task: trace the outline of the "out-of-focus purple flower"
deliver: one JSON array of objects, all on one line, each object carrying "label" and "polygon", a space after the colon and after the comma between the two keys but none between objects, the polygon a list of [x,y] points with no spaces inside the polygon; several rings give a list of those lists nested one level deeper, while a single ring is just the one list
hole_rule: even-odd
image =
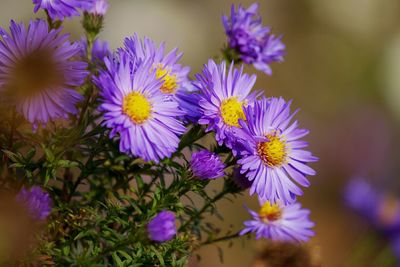
[{"label": "out-of-focus purple flower", "polygon": [[45,124],[50,120],[61,118],[68,118],[68,114],[77,114],[76,104],[83,98],[75,89],[83,84],[88,73],[87,68],[87,63],[73,59],[80,53],[80,47],[78,43],[71,43],[67,40],[69,36],[60,34],[62,29],[50,29],[46,21],[42,20],[30,21],[28,28],[22,23],[18,24],[11,20],[10,33],[0,27],[0,74],[0,91],[3,97],[11,98],[9,102],[16,105],[17,111],[25,117],[35,128],[39,124]]},{"label": "out-of-focus purple flower", "polygon": [[65,20],[63,19],[67,18],[80,15],[79,9],[83,9],[85,10],[91,8],[93,5],[95,0],[31,0],[35,6],[34,11],[35,13],[40,9],[46,10],[51,18],[52,19]]},{"label": "out-of-focus purple flower", "polygon": [[293,203],[297,195],[302,195],[302,191],[298,184],[307,188],[310,184],[306,177],[308,175],[316,175],[315,171],[306,164],[309,162],[314,162],[319,159],[315,157],[310,152],[303,149],[309,146],[307,142],[299,140],[310,132],[304,129],[298,129],[298,122],[292,120],[296,112],[291,113],[290,109],[291,101],[287,102],[282,98],[265,98],[255,102],[253,106],[244,107],[245,120],[239,120],[241,128],[235,128],[234,135],[242,145],[239,152],[241,157],[237,162],[242,166],[241,170],[252,183],[250,190],[250,194],[257,193],[260,199],[274,202],[281,201],[285,204],[289,203]]},{"label": "out-of-focus purple flower", "polygon": [[109,5],[108,0],[91,0],[94,1],[90,8],[86,8],[86,11],[89,13],[97,15],[104,16],[106,13],[109,7]]},{"label": "out-of-focus purple flower", "polygon": [[377,192],[373,189],[371,185],[364,180],[358,178],[356,179],[352,179],[346,186],[344,195],[346,204],[353,209],[358,212],[372,220],[372,219],[376,218],[376,212],[378,208],[378,205],[380,197]]},{"label": "out-of-focus purple flower", "polygon": [[233,171],[232,177],[233,175],[233,180],[237,186],[244,190],[250,188],[252,184],[252,183],[246,176],[246,174],[242,174],[240,170],[242,168],[238,167],[235,167]]},{"label": "out-of-focus purple flower", "polygon": [[209,60],[208,64],[204,68],[202,74],[196,75],[197,80],[193,83],[201,91],[199,103],[202,115],[198,122],[203,125],[208,125],[206,131],[215,131],[216,135],[216,139],[219,145],[224,144],[231,148],[235,148],[231,139],[230,140],[231,133],[234,129],[240,127],[239,123],[239,119],[245,119],[243,108],[254,102],[257,96],[256,92],[251,92],[256,80],[256,75],[248,75],[243,73],[243,67],[239,69],[235,68],[232,62],[228,70],[225,61],[218,65],[213,60]]},{"label": "out-of-focus purple flower", "polygon": [[[93,42],[92,53],[92,61],[99,62],[104,62],[104,58],[110,56],[111,52],[109,47],[109,43],[107,41],[99,40],[101,39],[97,39]],[[81,43],[81,54],[82,58],[86,58],[87,48],[87,40],[86,38],[82,38]]]},{"label": "out-of-focus purple flower", "polygon": [[347,185],[344,194],[345,200],[347,205],[369,221],[377,230],[383,232],[389,236],[400,231],[400,200],[389,194],[377,191],[368,183],[364,180],[357,178],[351,180]]},{"label": "out-of-focus purple flower", "polygon": [[240,5],[236,11],[234,5],[232,5],[230,18],[223,16],[222,19],[228,39],[228,43],[230,48],[234,49],[239,56],[241,60],[247,64],[253,64],[255,68],[270,75],[273,73],[269,65],[274,62],[282,62],[285,54],[285,45],[281,42],[281,37],[277,37],[270,33],[270,28],[262,26],[262,20],[258,12],[258,4],[254,3],[247,9]]},{"label": "out-of-focus purple flower", "polygon": [[177,232],[175,219],[175,215],[173,212],[169,211],[162,211],[155,216],[149,223],[147,226],[148,233],[151,240],[158,242],[165,242],[170,240],[173,239]]},{"label": "out-of-focus purple flower", "polygon": [[197,178],[204,179],[214,179],[219,178],[224,176],[225,163],[223,163],[218,155],[207,150],[202,150],[192,154],[192,158],[190,162],[190,167],[193,173]]},{"label": "out-of-focus purple flower", "polygon": [[51,200],[49,194],[41,189],[39,186],[34,186],[30,189],[22,188],[20,192],[16,195],[16,201],[23,205],[27,208],[32,219],[37,220],[45,220],[51,212]]},{"label": "out-of-focus purple flower", "polygon": [[271,239],[276,241],[299,242],[306,242],[315,234],[311,229],[315,225],[309,218],[310,211],[306,209],[301,209],[301,205],[297,203],[285,206],[278,203],[273,204],[267,200],[262,206],[258,213],[251,210],[249,212],[252,216],[254,220],[244,221],[245,228],[239,233],[242,235],[252,232],[256,233],[256,239],[265,238]]},{"label": "out-of-focus purple flower", "polygon": [[105,58],[106,69],[100,71],[99,76],[94,79],[95,84],[99,87],[100,91],[101,101],[100,109],[104,112],[104,125],[111,129],[110,137],[120,134],[120,151],[126,153],[139,157],[147,161],[153,160],[157,162],[175,152],[180,141],[179,136],[184,133],[186,129],[182,123],[177,118],[183,116],[184,112],[181,111],[177,102],[173,99],[166,100],[164,95],[160,90],[162,81],[156,78],[156,71],[152,66],[152,61],[142,62],[136,66],[131,57],[126,52],[121,50],[118,55],[119,58]]}]

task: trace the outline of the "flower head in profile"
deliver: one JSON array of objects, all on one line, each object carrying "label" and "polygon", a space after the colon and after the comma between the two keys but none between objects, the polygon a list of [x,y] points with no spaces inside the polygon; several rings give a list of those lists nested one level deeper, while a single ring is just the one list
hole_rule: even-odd
[{"label": "flower head in profile", "polygon": [[275,201],[280,200],[285,204],[294,202],[296,195],[302,195],[302,191],[297,184],[308,187],[310,182],[306,179],[306,175],[315,175],[315,171],[308,166],[307,163],[319,160],[308,151],[303,149],[309,144],[299,139],[307,135],[309,131],[304,129],[298,129],[298,122],[291,123],[292,119],[295,114],[290,114],[290,108],[291,102],[287,102],[281,98],[265,98],[256,102],[253,106],[245,108],[244,112],[246,120],[241,120],[239,125],[243,126],[234,133],[236,137],[242,145],[241,158],[238,162],[241,166],[241,172],[246,174],[247,178],[252,181],[252,185],[250,189],[250,194],[257,193],[261,200]]},{"label": "flower head in profile", "polygon": [[256,93],[250,93],[256,80],[256,75],[249,76],[243,73],[243,67],[237,70],[232,63],[228,70],[225,61],[218,65],[211,59],[204,68],[203,73],[196,75],[197,79],[195,86],[201,91],[201,98],[199,101],[202,115],[198,122],[203,125],[208,125],[207,131],[215,131],[216,135],[216,139],[219,145],[225,143],[228,147],[233,148],[229,137],[233,129],[240,127],[239,122],[240,119],[245,119],[244,108],[253,102],[256,98]]},{"label": "flower head in profile", "polygon": [[190,71],[190,67],[185,67],[178,63],[184,53],[178,53],[178,49],[176,48],[166,54],[165,49],[165,43],[162,43],[158,48],[152,40],[146,37],[141,41],[136,34],[132,37],[125,39],[125,49],[132,57],[135,61],[139,63],[142,61],[152,61],[152,67],[156,72],[156,78],[162,80],[162,83],[159,89],[163,94],[172,95],[181,90],[187,90],[187,87],[191,87],[188,77]]},{"label": "flower head in profile", "polygon": [[269,65],[274,62],[282,62],[285,54],[285,46],[281,41],[281,37],[277,37],[271,33],[269,27],[264,27],[260,16],[258,13],[258,4],[253,4],[247,9],[240,5],[239,5],[236,11],[234,5],[232,5],[230,18],[224,15],[222,19],[228,39],[228,46],[238,54],[240,59],[247,64],[252,64],[257,69],[271,75],[272,71]]},{"label": "flower head in profile", "polygon": [[149,223],[147,226],[148,233],[151,240],[158,242],[165,242],[170,240],[173,239],[177,232],[176,228],[175,215],[173,212],[169,211],[162,211],[156,215]]},{"label": "flower head in profile", "polygon": [[194,175],[195,176],[200,179],[214,179],[219,178],[224,176],[224,172],[225,166],[221,159],[218,155],[207,150],[202,150],[192,154],[192,158],[190,162],[190,167]]},{"label": "flower head in profile", "polygon": [[100,108],[104,113],[104,125],[111,129],[111,137],[119,134],[120,151],[136,156],[140,157],[147,161],[152,160],[157,162],[165,157],[169,157],[177,149],[179,142],[179,137],[185,130],[185,126],[176,118],[184,113],[179,110],[177,102],[171,99],[167,101],[163,94],[159,89],[163,81],[156,78],[156,70],[152,68],[152,62],[147,61],[136,64],[127,53],[120,51],[117,59],[105,58],[106,70],[101,71],[98,77],[94,81],[100,90],[101,102]]},{"label": "flower head in profile", "polygon": [[245,228],[239,233],[242,235],[252,232],[256,233],[256,239],[265,238],[276,241],[297,242],[307,242],[315,233],[310,229],[315,225],[309,218],[310,211],[306,209],[302,209],[300,204],[298,203],[285,206],[278,203],[273,203],[268,201],[263,204],[258,213],[254,211],[248,210],[254,219],[244,222]]},{"label": "flower head in profile", "polygon": [[109,5],[108,0],[92,0],[94,1],[90,7],[91,8],[87,8],[86,6],[86,11],[89,13],[97,15],[104,16],[106,13],[109,7]]},{"label": "flower head in profile", "polygon": [[35,6],[34,11],[35,13],[40,9],[46,10],[51,19],[56,20],[63,20],[67,18],[80,15],[80,9],[88,9],[92,7],[97,0],[31,0]]},{"label": "flower head in profile", "polygon": [[16,199],[20,204],[26,207],[32,219],[37,220],[45,220],[51,212],[51,200],[49,194],[41,189],[39,186],[34,186],[30,189],[22,188],[20,192],[17,194]]},{"label": "flower head in profile", "polygon": [[61,29],[50,29],[46,21],[42,20],[36,20],[30,22],[27,28],[23,23],[17,24],[12,20],[9,33],[0,28],[0,63],[0,93],[2,97],[16,106],[17,111],[36,127],[39,124],[45,124],[50,120],[61,118],[67,118],[69,114],[77,113],[76,104],[83,98],[75,89],[83,84],[88,73],[86,63],[73,59],[80,51],[80,46],[76,43],[69,43],[67,35],[60,35]]}]

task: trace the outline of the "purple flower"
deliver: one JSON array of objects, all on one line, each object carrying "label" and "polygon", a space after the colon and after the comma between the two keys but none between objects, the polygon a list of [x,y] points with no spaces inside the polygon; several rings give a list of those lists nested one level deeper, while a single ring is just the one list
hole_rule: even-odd
[{"label": "purple flower", "polygon": [[197,123],[200,118],[202,114],[200,106],[199,107],[199,102],[201,98],[201,95],[198,91],[194,92],[178,91],[176,94],[176,99],[178,102],[181,109],[185,112],[185,116],[184,117],[187,121],[195,123]]},{"label": "purple flower", "polygon": [[32,219],[37,220],[45,220],[51,212],[51,200],[49,194],[41,189],[41,188],[37,186],[33,186],[30,190],[23,188],[21,190],[16,196],[16,200],[27,208]]},{"label": "purple flower", "polygon": [[372,219],[376,217],[375,213],[377,210],[380,197],[376,191],[366,181],[356,178],[358,179],[352,179],[346,186],[344,195],[346,204],[350,207],[358,212],[363,215]]},{"label": "purple flower", "polygon": [[0,28],[0,72],[0,89],[3,99],[7,96],[7,101],[16,105],[17,111],[25,117],[35,127],[39,124],[45,124],[50,120],[61,118],[68,118],[68,114],[77,114],[76,104],[83,98],[75,89],[83,84],[87,75],[87,63],[73,60],[80,51],[80,46],[76,43],[71,44],[68,40],[68,35],[60,35],[61,28],[49,30],[48,24],[43,20],[30,21],[28,28],[22,23],[18,24],[11,20],[10,34]]},{"label": "purple flower", "polygon": [[234,134],[241,144],[241,158],[238,162],[241,166],[241,172],[246,174],[247,178],[253,182],[249,192],[252,196],[256,191],[260,199],[275,202],[279,200],[285,204],[295,202],[295,195],[302,195],[302,191],[297,184],[305,187],[309,187],[309,182],[306,178],[306,175],[315,175],[315,171],[308,166],[307,163],[319,160],[309,152],[303,149],[308,146],[308,142],[298,140],[306,135],[310,131],[303,129],[298,129],[298,121],[290,124],[292,119],[296,112],[292,114],[290,112],[290,103],[281,98],[265,98],[258,101],[252,106],[244,108],[244,112],[246,120],[240,120],[241,129],[237,128]]},{"label": "purple flower", "polygon": [[162,43],[158,48],[152,40],[146,37],[141,41],[136,34],[132,37],[125,39],[125,51],[130,54],[134,61],[139,63],[142,61],[152,61],[152,69],[156,69],[156,78],[162,80],[162,83],[159,89],[163,93],[169,95],[173,95],[177,92],[183,90],[187,91],[187,87],[191,86],[188,76],[190,71],[190,67],[184,67],[178,63],[184,53],[178,53],[177,47],[165,55],[165,43]]},{"label": "purple flower", "polygon": [[265,238],[271,239],[276,241],[299,242],[307,242],[315,233],[310,229],[315,225],[309,218],[310,211],[306,209],[301,209],[301,205],[297,203],[286,206],[284,206],[278,203],[273,204],[267,200],[262,206],[258,213],[251,210],[248,211],[252,216],[254,220],[244,221],[245,228],[239,233],[242,235],[252,232],[256,233],[256,239]]},{"label": "purple flower", "polygon": [[219,145],[225,143],[228,147],[233,148],[231,140],[229,138],[233,129],[240,127],[239,123],[239,119],[245,119],[243,108],[247,106],[256,99],[257,94],[250,92],[256,80],[256,75],[249,76],[243,73],[243,67],[237,70],[232,63],[228,71],[224,61],[218,66],[213,60],[209,60],[208,64],[204,68],[203,73],[196,75],[197,80],[194,84],[201,91],[199,103],[201,109],[202,115],[198,122],[203,125],[208,125],[207,131],[216,131],[216,139]]},{"label": "purple flower", "polygon": [[376,190],[368,183],[364,180],[358,178],[354,178],[348,183],[345,189],[345,200],[347,205],[369,221],[377,230],[382,232],[389,236],[400,231],[400,200],[388,193],[379,192]]},{"label": "purple flower", "polygon": [[[93,61],[96,62],[103,62],[105,57],[110,56],[111,54],[108,42],[107,41],[103,41],[99,39],[96,39],[93,43],[92,52],[91,56]],[[87,50],[87,39],[82,37],[81,42],[81,56],[82,58],[86,58]]]},{"label": "purple flower", "polygon": [[109,7],[109,4],[107,0],[92,0],[95,2],[90,6],[91,7],[86,9],[87,12],[93,14],[103,16],[105,15]]},{"label": "purple flower", "polygon": [[175,215],[173,212],[169,211],[162,211],[155,216],[149,223],[147,226],[148,233],[151,240],[158,242],[165,242],[170,240],[173,239],[177,232],[176,228]]},{"label": "purple flower", "polygon": [[35,6],[34,11],[35,13],[40,9],[46,10],[53,21],[54,19],[63,20],[67,18],[80,15],[79,9],[85,9],[91,8],[96,0],[31,0]]},{"label": "purple flower", "polygon": [[202,150],[192,154],[192,158],[190,162],[190,167],[194,175],[195,176],[201,179],[214,179],[219,178],[224,176],[225,163],[223,163],[218,155],[207,150]]},{"label": "purple flower", "polygon": [[240,167],[235,167],[232,174],[234,183],[242,189],[244,190],[250,188],[252,184],[252,183],[246,176],[246,175],[241,173]]},{"label": "purple flower", "polygon": [[163,81],[156,78],[156,71],[152,66],[152,61],[143,62],[136,64],[126,52],[120,51],[116,58],[105,58],[106,70],[100,71],[99,76],[94,79],[95,84],[99,87],[100,91],[101,101],[100,109],[104,112],[104,125],[111,129],[111,138],[119,133],[120,151],[136,156],[140,157],[147,161],[152,160],[157,162],[165,157],[169,157],[178,147],[179,141],[179,136],[186,130],[182,123],[176,118],[183,115],[183,112],[179,110],[177,102],[172,99],[166,100],[163,94],[159,89]]},{"label": "purple flower", "polygon": [[270,27],[262,27],[262,20],[258,12],[258,4],[253,4],[247,9],[240,5],[239,6],[236,12],[234,4],[232,6],[230,19],[226,16],[222,16],[223,23],[228,39],[228,43],[230,48],[235,50],[239,55],[240,59],[247,64],[253,64],[255,68],[270,75],[273,73],[269,65],[274,62],[282,62],[285,54],[285,46],[281,41],[281,37],[276,37],[270,33]]}]

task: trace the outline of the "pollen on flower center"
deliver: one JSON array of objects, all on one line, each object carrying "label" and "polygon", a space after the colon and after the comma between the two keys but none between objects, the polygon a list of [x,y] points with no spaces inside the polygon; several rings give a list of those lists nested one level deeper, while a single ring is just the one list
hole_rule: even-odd
[{"label": "pollen on flower center", "polygon": [[265,136],[270,140],[266,142],[259,142],[257,145],[257,150],[258,154],[264,163],[271,167],[274,167],[282,165],[286,160],[287,156],[286,146],[286,142],[282,140],[282,139],[275,135],[269,135]]},{"label": "pollen on flower center", "polygon": [[163,83],[160,89],[162,93],[171,94],[175,93],[177,86],[177,76],[175,75],[171,75],[170,71],[167,69],[163,68],[161,65],[157,67],[156,74],[156,78],[158,79],[162,79]]},{"label": "pollen on flower center", "polygon": [[243,109],[243,102],[238,101],[236,97],[232,97],[222,101],[220,108],[221,115],[223,120],[226,125],[232,126],[239,127],[239,119],[241,119],[245,120],[245,115]]},{"label": "pollen on flower center", "polygon": [[261,219],[265,222],[270,222],[275,221],[281,219],[282,215],[282,213],[281,209],[278,204],[272,204],[268,201],[264,203],[259,212],[259,215]]},{"label": "pollen on flower center", "polygon": [[123,111],[126,115],[130,117],[133,122],[137,124],[141,124],[145,122],[150,116],[152,107],[150,103],[146,97],[142,94],[137,92],[133,92],[127,95],[126,95],[123,101]]}]

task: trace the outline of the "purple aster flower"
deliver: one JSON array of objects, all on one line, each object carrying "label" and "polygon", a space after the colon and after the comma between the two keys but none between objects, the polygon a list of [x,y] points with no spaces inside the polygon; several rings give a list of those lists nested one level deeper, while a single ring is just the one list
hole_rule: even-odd
[{"label": "purple aster flower", "polygon": [[[96,39],[93,43],[92,51],[92,55],[91,56],[93,61],[98,62],[103,62],[105,57],[107,57],[111,55],[111,54],[108,41],[103,41],[99,39]],[[82,58],[86,58],[87,48],[87,40],[86,38],[82,38],[81,43],[81,56]]]},{"label": "purple aster flower", "polygon": [[310,229],[315,225],[309,218],[310,211],[306,209],[301,209],[301,206],[298,202],[287,206],[284,206],[278,203],[273,204],[267,200],[262,206],[258,213],[249,209],[249,212],[252,216],[254,220],[244,221],[245,228],[239,233],[242,235],[252,232],[256,233],[256,239],[265,238],[271,239],[276,241],[299,242],[307,242],[315,233]]},{"label": "purple aster flower", "polygon": [[275,202],[279,200],[285,204],[294,202],[296,195],[302,195],[302,191],[297,184],[305,187],[309,187],[309,182],[306,178],[306,175],[315,175],[315,171],[305,164],[309,162],[313,162],[318,160],[309,151],[303,150],[309,143],[298,140],[306,135],[310,131],[303,129],[298,129],[298,121],[290,124],[292,119],[295,114],[290,114],[290,103],[281,98],[267,98],[258,101],[251,107],[244,108],[244,112],[246,121],[240,120],[241,129],[237,128],[235,135],[242,145],[240,153],[242,158],[237,162],[242,165],[241,172],[243,173],[247,172],[246,176],[252,183],[250,190],[251,195],[256,192],[261,199]]},{"label": "purple aster flower", "polygon": [[103,16],[105,15],[109,7],[109,4],[107,0],[91,0],[94,1],[92,5],[88,8],[86,10],[87,12],[93,14]]},{"label": "purple aster flower", "polygon": [[156,79],[156,70],[152,68],[152,62],[143,62],[137,65],[126,52],[120,51],[119,58],[105,58],[106,70],[101,71],[98,77],[94,81],[100,90],[101,102],[100,108],[104,113],[104,124],[111,129],[111,137],[115,136],[118,132],[120,139],[120,151],[140,157],[146,160],[153,160],[157,162],[164,157],[169,157],[177,148],[180,140],[178,136],[182,134],[186,129],[183,125],[176,117],[183,115],[183,112],[179,110],[177,102],[172,99],[167,100],[159,89],[163,81]]},{"label": "purple aster flower", "polygon": [[229,137],[233,129],[240,127],[239,123],[239,119],[245,119],[243,108],[247,106],[256,99],[258,94],[250,92],[256,80],[256,75],[249,76],[243,73],[243,67],[237,70],[232,63],[228,71],[224,61],[218,66],[212,59],[206,64],[202,74],[196,75],[197,80],[194,84],[201,92],[199,104],[201,109],[202,115],[198,122],[199,124],[208,125],[207,131],[216,131],[216,139],[219,145],[225,143],[228,147],[233,148],[232,143]]},{"label": "purple aster flower", "polygon": [[345,200],[347,205],[369,221],[377,230],[382,232],[389,236],[400,231],[400,200],[388,193],[379,192],[376,190],[368,183],[364,180],[358,178],[354,178],[348,183],[345,189]]},{"label": "purple aster flower", "polygon": [[53,21],[54,19],[63,20],[67,18],[80,15],[79,9],[88,9],[92,7],[95,0],[31,0],[35,6],[34,11],[35,13],[40,9],[46,10]]},{"label": "purple aster flower", "polygon": [[231,17],[223,16],[222,18],[226,33],[228,37],[228,43],[230,48],[235,50],[238,54],[241,60],[247,64],[253,64],[255,68],[270,75],[273,73],[269,65],[274,62],[282,62],[285,54],[285,46],[281,41],[281,37],[277,37],[270,33],[270,27],[263,27],[261,18],[258,12],[258,4],[253,4],[247,9],[240,5],[239,6],[236,12],[234,4],[231,8]]},{"label": "purple aster flower", "polygon": [[36,127],[40,123],[45,124],[50,120],[61,118],[68,118],[68,114],[77,114],[76,105],[83,97],[73,89],[83,84],[88,73],[86,69],[88,64],[72,59],[81,51],[78,44],[67,41],[68,35],[60,35],[61,28],[49,30],[48,24],[43,20],[30,21],[28,28],[22,23],[18,24],[11,20],[10,34],[0,27],[0,91],[9,102],[15,103],[17,111]]},{"label": "purple aster flower", "polygon": [[162,211],[155,216],[149,223],[147,226],[148,233],[151,240],[158,242],[165,242],[170,240],[173,239],[177,232],[176,228],[175,215],[173,212],[169,211]]},{"label": "purple aster flower", "polygon": [[224,176],[225,163],[223,163],[218,155],[207,150],[202,150],[192,154],[192,158],[190,162],[190,167],[194,175],[195,176],[201,179],[214,179],[219,178]]},{"label": "purple aster flower", "polygon": [[21,190],[16,196],[16,200],[27,208],[32,219],[37,220],[42,220],[46,219],[51,212],[51,200],[49,194],[41,189],[41,188],[37,186],[33,186],[30,190],[23,188]]},{"label": "purple aster flower", "polygon": [[160,87],[160,91],[165,94],[172,95],[181,90],[187,91],[186,88],[191,86],[188,76],[190,71],[190,67],[184,67],[178,63],[184,53],[178,53],[177,47],[165,55],[165,43],[162,43],[158,48],[152,40],[146,37],[141,41],[136,34],[132,37],[125,39],[125,49],[132,57],[135,61],[139,63],[142,61],[152,61],[152,68],[156,70],[156,75],[157,79],[161,79],[162,83]]}]

